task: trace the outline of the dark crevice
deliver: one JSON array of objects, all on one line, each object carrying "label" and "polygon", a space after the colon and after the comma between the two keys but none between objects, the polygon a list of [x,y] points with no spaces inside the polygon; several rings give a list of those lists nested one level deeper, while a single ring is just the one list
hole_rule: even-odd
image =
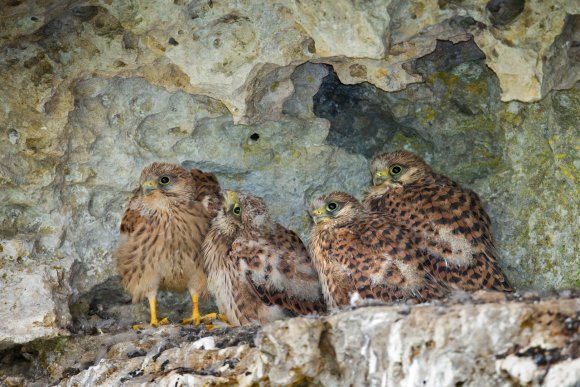
[{"label": "dark crevice", "polygon": [[455,44],[449,41],[441,40],[437,40],[436,47],[434,51],[429,54],[415,60],[413,65],[414,71],[424,76],[437,72],[448,71],[461,64],[474,61],[481,61],[486,58],[485,54],[479,48],[472,38],[468,41]]},{"label": "dark crevice", "polygon": [[326,140],[328,144],[340,147],[352,153],[357,153],[369,157],[384,149],[394,135],[398,132],[404,132],[407,136],[416,134],[412,128],[407,127],[396,121],[394,116],[386,103],[387,93],[368,83],[364,83],[353,85],[343,85],[331,66],[327,66],[329,73],[323,80],[319,90],[313,97],[313,110],[316,116],[328,119],[331,124],[330,132]]}]

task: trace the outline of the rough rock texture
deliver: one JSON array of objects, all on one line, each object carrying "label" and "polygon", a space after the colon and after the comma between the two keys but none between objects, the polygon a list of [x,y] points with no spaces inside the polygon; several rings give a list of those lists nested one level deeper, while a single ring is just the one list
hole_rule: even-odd
[{"label": "rough rock texture", "polygon": [[105,330],[96,335],[54,339],[46,342],[39,341],[0,353],[0,362],[18,359],[0,371],[0,381],[6,384],[31,383],[56,383],[61,386],[105,385],[202,385],[342,385],[365,386],[490,386],[576,386],[580,381],[580,300],[578,292],[564,291],[557,295],[526,294],[506,297],[498,293],[456,294],[450,299],[427,305],[367,306],[322,317],[293,318],[262,327],[220,328],[210,332],[203,329],[171,326],[134,332]]},{"label": "rough rock texture", "polygon": [[318,91],[313,98],[313,112],[331,122],[328,143],[369,158],[381,150],[409,149],[422,155],[435,169],[468,186],[480,194],[493,222],[493,228],[504,269],[517,288],[546,288],[564,286],[580,286],[580,236],[578,224],[578,120],[580,116],[580,82],[569,90],[551,93],[539,103],[500,102],[498,82],[484,62],[482,53],[473,42],[457,43],[439,42],[436,51],[414,62],[415,67],[426,79],[424,84],[409,86],[406,90],[390,93],[381,91],[369,84],[343,85],[331,70],[322,80]]},{"label": "rough rock texture", "polygon": [[[0,284],[7,295],[0,304],[0,347],[60,334],[71,325],[69,302],[83,310],[83,295],[115,274],[112,252],[118,237],[117,229],[121,213],[141,169],[149,161],[163,159],[216,172],[225,187],[250,190],[264,197],[278,221],[306,235],[309,225],[304,205],[315,195],[340,188],[359,196],[368,182],[367,159],[377,150],[405,147],[417,151],[445,173],[480,192],[493,219],[503,265],[515,286],[521,289],[580,286],[578,255],[578,164],[577,125],[580,115],[578,40],[580,4],[573,0],[525,2],[523,9],[502,2],[429,0],[286,2],[159,1],[153,2],[8,0],[0,7]],[[126,318],[143,317],[147,309],[134,307]]]},{"label": "rough rock texture", "polygon": [[67,330],[60,328],[68,326],[71,322],[71,317],[68,308],[68,297],[70,290],[63,269],[45,265],[30,267],[30,262],[21,262],[3,264],[0,280],[0,289],[2,289],[2,296],[0,300],[0,318],[2,322],[0,326],[0,350],[15,344],[28,342],[41,337],[50,337],[67,334]]},{"label": "rough rock texture", "polygon": [[[501,297],[491,304],[472,304],[463,302],[457,305],[414,306],[362,308],[351,312],[337,314],[321,320],[296,319],[277,323],[264,328],[256,344],[265,355],[261,357],[252,381],[268,381],[283,385],[305,381],[319,382],[325,385],[388,386],[457,386],[522,385],[573,386],[580,381],[580,313],[580,299],[573,299],[532,303],[497,303]],[[483,297],[498,297],[490,294]]]}]

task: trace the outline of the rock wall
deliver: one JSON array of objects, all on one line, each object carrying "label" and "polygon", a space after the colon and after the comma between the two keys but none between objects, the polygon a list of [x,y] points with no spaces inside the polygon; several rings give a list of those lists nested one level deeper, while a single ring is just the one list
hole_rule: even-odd
[{"label": "rock wall", "polygon": [[574,387],[580,382],[580,296],[578,292],[564,291],[557,294],[528,293],[517,298],[496,294],[457,294],[451,299],[430,304],[389,306],[374,305],[346,311],[321,318],[303,317],[281,321],[262,327],[219,328],[209,332],[202,328],[169,326],[134,332],[107,332],[89,336],[76,336],[23,345],[3,354],[16,360],[0,374],[8,385],[34,382],[38,385],[82,386],[89,385],[154,385],[158,386],[195,385],[285,386],[289,385],[360,386],[523,386]]},{"label": "rock wall", "polygon": [[389,1],[275,2],[167,1],[145,2],[11,0],[3,3],[0,14],[0,287],[6,295],[0,305],[0,347],[64,333],[71,321],[68,305],[115,273],[112,252],[118,238],[117,229],[122,211],[142,167],[153,160],[175,161],[217,173],[224,187],[249,190],[264,196],[277,220],[305,235],[310,223],[304,207],[315,194],[340,189],[359,195],[369,181],[366,162],[376,150],[406,148],[419,152],[438,169],[479,192],[492,218],[504,269],[518,289],[580,286],[578,251],[578,121],[580,117],[580,71],[578,53],[580,6],[577,1],[527,1],[522,10],[500,1]]}]

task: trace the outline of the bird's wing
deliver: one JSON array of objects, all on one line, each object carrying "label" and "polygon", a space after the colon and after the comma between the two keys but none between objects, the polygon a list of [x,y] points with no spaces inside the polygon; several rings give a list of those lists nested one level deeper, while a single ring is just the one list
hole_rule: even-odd
[{"label": "bird's wing", "polygon": [[204,203],[208,211],[211,213],[218,209],[221,201],[219,196],[220,188],[219,183],[215,175],[211,173],[202,171],[198,169],[191,169],[190,172],[194,181],[196,192],[195,200]]},{"label": "bird's wing", "polygon": [[430,243],[427,239],[424,248],[436,259],[432,261],[445,280],[462,288],[470,290],[476,290],[485,287],[500,291],[509,291],[513,290],[502,271],[497,260],[498,253],[495,248],[491,232],[491,221],[485,210],[479,197],[475,192],[462,188],[455,183],[450,183],[441,188],[441,192],[431,198],[432,211],[438,230],[439,240],[435,243]]},{"label": "bird's wing", "polygon": [[122,218],[120,228],[121,235],[128,235],[132,234],[138,230],[143,221],[143,218],[139,210],[136,209],[135,203],[139,200],[140,194],[140,188],[134,190],[132,198],[131,198]]},{"label": "bird's wing", "polygon": [[250,240],[243,238],[239,238],[234,242],[232,249],[239,258],[241,270],[249,286],[265,305],[278,305],[292,315],[305,314],[316,312],[324,312],[325,308],[318,276],[304,246],[296,234],[279,226],[274,235],[265,236],[256,240]]},{"label": "bird's wing", "polygon": [[332,249],[332,255],[346,267],[351,273],[352,285],[362,298],[373,298],[388,301],[403,299],[414,299],[423,301],[444,296],[447,290],[445,286],[433,277],[428,269],[428,257],[417,245],[406,228],[398,226],[380,214],[371,214],[352,223],[347,227],[339,229],[336,238],[336,242]]}]

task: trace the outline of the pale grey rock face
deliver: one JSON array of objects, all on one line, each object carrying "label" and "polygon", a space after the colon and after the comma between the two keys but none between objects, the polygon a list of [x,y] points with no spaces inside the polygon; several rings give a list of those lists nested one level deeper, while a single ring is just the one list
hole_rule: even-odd
[{"label": "pale grey rock face", "polygon": [[[83,263],[86,269],[80,276],[86,276],[84,282],[93,283],[114,273],[114,261],[111,254],[117,242],[120,217],[132,190],[138,186],[139,171],[152,161],[163,160],[215,172],[224,188],[250,191],[265,199],[275,219],[305,235],[309,222],[305,208],[312,196],[331,190],[345,190],[357,194],[368,183],[367,163],[364,158],[324,144],[329,129],[326,121],[321,119],[300,120],[288,119],[252,125],[234,125],[224,106],[211,98],[191,96],[181,92],[172,93],[150,85],[142,79],[92,79],[78,82],[75,89],[75,109],[69,117],[69,146],[73,149],[63,168],[66,172],[61,191],[67,202],[74,201],[70,208],[71,221],[66,229],[67,239],[61,249]],[[65,208],[54,208],[54,212],[61,214]]]},{"label": "pale grey rock face", "polygon": [[69,326],[68,304],[115,273],[114,251],[120,217],[143,166],[158,159],[216,172],[223,187],[250,191],[264,197],[276,220],[306,236],[310,222],[304,208],[313,197],[332,190],[345,190],[359,197],[368,181],[367,159],[378,150],[404,148],[418,152],[441,171],[479,191],[492,217],[504,268],[518,289],[579,286],[577,207],[578,166],[575,133],[579,116],[578,1],[531,2],[506,19],[480,2],[435,1],[309,2],[158,2],[44,1],[7,1],[0,15],[0,279],[12,301],[0,305],[0,314],[31,328],[26,333],[1,325],[0,342],[6,345],[61,333]]},{"label": "pale grey rock face", "polygon": [[[329,316],[294,318],[260,327],[219,328],[210,332],[200,327],[167,326],[135,332],[127,328],[120,331],[103,330],[96,335],[82,335],[32,343],[2,353],[20,360],[2,370],[6,384],[26,381],[44,385],[76,386],[81,385],[152,385],[173,386],[176,382],[185,385],[292,385],[296,384],[344,386],[455,386],[459,384],[474,386],[507,386],[518,385],[541,386],[575,386],[580,379],[579,340],[578,336],[580,301],[578,292],[569,291],[549,296],[531,293],[516,297],[494,293],[458,294],[447,300],[422,305],[368,306],[336,313]],[[17,372],[25,363],[28,367],[19,377]]]},{"label": "pale grey rock face", "polygon": [[[216,173],[223,187],[249,191],[264,198],[276,220],[306,236],[309,224],[306,206],[312,198],[330,190],[344,190],[358,195],[368,183],[367,162],[365,158],[325,144],[328,128],[327,120],[315,118],[288,118],[251,125],[235,125],[223,104],[208,97],[173,92],[151,85],[141,78],[118,78],[108,79],[96,77],[76,82],[73,91],[75,109],[70,114],[61,140],[65,155],[53,169],[51,183],[26,199],[28,210],[20,212],[17,219],[24,222],[27,217],[37,222],[31,230],[45,230],[34,244],[11,239],[5,239],[2,255],[10,260],[22,255],[43,262],[59,262],[67,277],[73,277],[73,294],[85,292],[92,286],[115,274],[114,251],[119,238],[118,227],[125,206],[133,189],[137,188],[140,169],[154,160],[162,160],[199,168]],[[51,294],[37,294],[31,289],[30,297],[46,297],[48,307],[57,302],[60,308],[66,309],[66,298],[53,301]],[[52,201],[46,200],[40,214],[34,202],[39,197],[54,197]],[[49,324],[56,333],[65,327],[53,319]],[[23,197],[30,191],[16,184],[13,190]],[[30,313],[38,312],[37,320],[44,321],[44,311],[31,308]],[[28,249],[21,252],[7,246],[22,245]],[[8,286],[15,293],[19,288]]]},{"label": "pale grey rock face", "polygon": [[0,351],[15,344],[27,343],[38,338],[45,338],[68,334],[66,330],[60,327],[65,327],[71,323],[71,318],[68,308],[68,296],[70,292],[65,269],[47,265],[33,266],[33,262],[26,260],[17,261],[3,264],[0,286],[2,290],[0,313]]},{"label": "pale grey rock face", "polygon": [[[433,305],[364,308],[335,314],[321,321],[302,318],[275,323],[264,327],[257,340],[257,345],[265,355],[250,370],[254,371],[250,377],[241,379],[247,382],[268,381],[278,385],[288,385],[305,379],[325,385],[382,386],[455,386],[459,384],[474,386],[526,384],[541,385],[548,380],[572,386],[579,381],[580,365],[577,358],[579,299],[555,301],[540,301],[533,304],[516,302],[483,304],[471,303],[447,306]],[[549,369],[545,368],[547,357],[562,359]]]}]

